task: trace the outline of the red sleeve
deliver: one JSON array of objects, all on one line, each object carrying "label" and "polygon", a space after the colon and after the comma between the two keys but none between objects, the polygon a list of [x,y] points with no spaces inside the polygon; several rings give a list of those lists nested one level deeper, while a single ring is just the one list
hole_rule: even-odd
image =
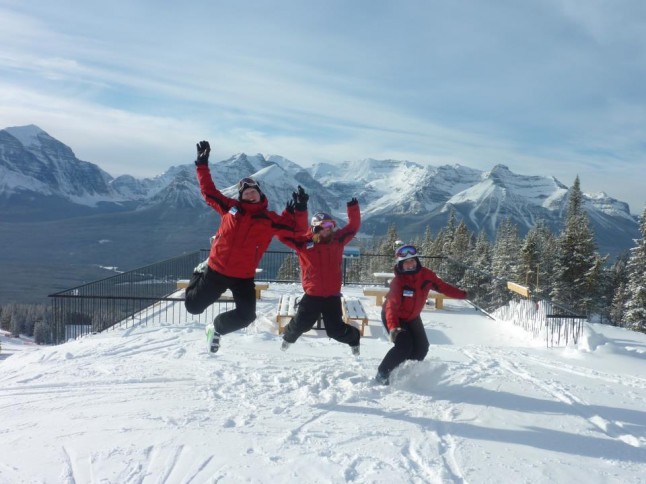
[{"label": "red sleeve", "polygon": [[398,277],[395,277],[390,284],[390,288],[384,300],[385,309],[386,325],[389,332],[395,328],[400,326],[399,321],[399,316],[402,290],[401,283]]},{"label": "red sleeve", "polygon": [[307,210],[295,210],[294,216],[295,214],[296,229],[298,233],[304,234],[308,231],[309,227],[308,212]]},{"label": "red sleeve", "polygon": [[309,238],[302,234],[298,234],[294,232],[289,235],[282,233],[278,236],[279,240],[288,247],[296,251],[300,250]]},{"label": "red sleeve", "polygon": [[232,206],[236,203],[236,201],[224,195],[216,188],[211,176],[209,166],[207,165],[197,165],[197,175],[201,192],[207,204],[215,210],[221,215],[227,213]]},{"label": "red sleeve", "polygon": [[427,292],[431,290],[441,293],[451,298],[458,299],[466,299],[466,292],[454,286],[443,281],[432,271],[424,266],[423,271],[423,287]]},{"label": "red sleeve", "polygon": [[274,212],[267,211],[271,218],[273,234],[280,238],[285,237],[294,237],[297,232],[295,215],[285,210],[280,216]]},{"label": "red sleeve", "polygon": [[347,207],[348,220],[348,224],[338,231],[337,236],[338,240],[344,245],[346,245],[354,238],[358,231],[361,223],[360,208],[358,203]]}]

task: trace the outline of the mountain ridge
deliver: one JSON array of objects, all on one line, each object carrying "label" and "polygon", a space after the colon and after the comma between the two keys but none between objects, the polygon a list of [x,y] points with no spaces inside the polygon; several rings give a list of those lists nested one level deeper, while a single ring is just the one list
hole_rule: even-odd
[{"label": "mountain ridge", "polygon": [[[422,234],[427,226],[434,234],[443,227],[452,212],[474,232],[484,231],[491,240],[495,239],[497,226],[507,217],[517,224],[521,237],[539,220],[543,220],[556,234],[563,225],[569,188],[552,176],[529,176],[514,174],[506,165],[495,164],[489,172],[458,165],[424,166],[411,161],[365,159],[343,162],[337,165],[320,163],[306,169],[282,156],[238,153],[224,160],[211,162],[211,172],[216,186],[228,196],[237,197],[237,181],[244,176],[254,176],[267,196],[272,210],[281,212],[299,184],[310,194],[309,212],[327,211],[340,220],[346,220],[346,202],[355,196],[360,200],[362,215],[361,236],[383,235],[394,224],[401,239],[411,239]],[[93,217],[110,224],[108,232],[115,232],[117,240],[133,239],[127,246],[114,247],[113,260],[105,260],[105,246],[100,252],[102,266],[139,267],[146,258],[134,248],[162,242],[148,237],[162,230],[178,232],[166,252],[159,246],[153,252],[162,258],[178,255],[169,251],[190,251],[202,248],[217,228],[219,219],[203,201],[193,163],[174,165],[161,174],[150,178],[136,178],[130,175],[113,177],[95,164],[77,159],[73,150],[34,125],[0,129],[0,223],[29,225],[21,239],[20,231],[8,230],[13,236],[0,234],[0,241],[6,249],[4,259],[25,254],[19,247],[30,246],[25,237],[39,237],[39,223],[68,220],[61,227],[67,237],[57,237],[59,246],[52,249],[59,252],[85,238],[87,230],[98,230]],[[584,206],[589,214],[600,252],[616,255],[631,248],[639,233],[637,219],[630,214],[628,205],[603,193],[584,194]],[[87,253],[74,251],[84,264],[96,264],[100,253],[88,248]],[[131,220],[137,220],[140,225],[137,230]]]}]

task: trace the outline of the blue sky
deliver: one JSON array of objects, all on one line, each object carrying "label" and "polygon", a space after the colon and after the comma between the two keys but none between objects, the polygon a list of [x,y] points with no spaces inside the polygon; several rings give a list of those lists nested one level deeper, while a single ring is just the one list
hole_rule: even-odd
[{"label": "blue sky", "polygon": [[282,155],[303,166],[322,161],[334,163],[365,158],[393,158],[434,165],[458,163],[487,171],[500,162],[519,174],[553,176],[569,186],[579,174],[584,192],[603,191],[630,204],[632,213],[642,213],[646,201],[646,4],[643,0],[407,1],[368,0],[194,1],[184,5],[169,1],[90,1],[0,0],[0,128],[34,123],[72,148],[80,159],[96,163],[112,175],[155,176],[173,165],[193,161],[196,141],[210,139],[215,160],[223,159],[240,152]]}]

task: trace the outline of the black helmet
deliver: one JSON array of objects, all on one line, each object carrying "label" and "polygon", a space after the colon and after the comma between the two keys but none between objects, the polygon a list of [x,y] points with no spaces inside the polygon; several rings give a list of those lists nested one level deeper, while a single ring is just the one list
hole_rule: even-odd
[{"label": "black helmet", "polygon": [[332,228],[336,227],[336,223],[332,216],[327,213],[323,212],[318,212],[311,218],[311,226],[313,231],[315,231],[330,224]]}]

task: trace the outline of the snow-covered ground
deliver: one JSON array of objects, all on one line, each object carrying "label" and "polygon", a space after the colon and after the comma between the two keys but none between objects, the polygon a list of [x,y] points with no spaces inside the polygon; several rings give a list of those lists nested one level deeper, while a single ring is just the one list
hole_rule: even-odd
[{"label": "snow-covered ground", "polygon": [[577,347],[549,349],[509,323],[492,321],[460,301],[447,301],[444,310],[423,312],[431,347],[427,361],[407,364],[394,373],[392,385],[386,388],[372,382],[378,363],[391,346],[383,335],[374,301],[363,297],[359,288],[345,288],[346,295],[362,298],[371,318],[358,360],[352,357],[349,348],[327,339],[322,331],[306,335],[286,352],[281,352],[274,317],[278,296],[296,286],[271,284],[258,305],[258,320],[246,330],[225,336],[219,354],[206,353],[203,326],[188,318],[93,335],[55,347],[19,344],[3,336],[0,368],[0,482],[91,483],[286,483],[398,482],[427,483],[465,482],[472,483],[646,483],[646,335],[600,325],[588,325]]}]

